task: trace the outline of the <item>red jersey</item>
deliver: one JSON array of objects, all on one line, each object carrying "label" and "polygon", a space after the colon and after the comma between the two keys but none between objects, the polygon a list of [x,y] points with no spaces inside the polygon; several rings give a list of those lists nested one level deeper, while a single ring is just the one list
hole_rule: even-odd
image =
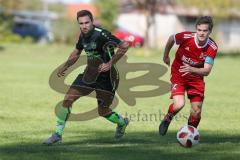
[{"label": "red jersey", "polygon": [[180,46],[179,47],[176,53],[175,58],[172,64],[171,70],[172,78],[176,79],[183,80],[193,80],[199,79],[199,80],[203,79],[203,76],[198,75],[190,73],[184,76],[180,76],[185,73],[179,73],[180,66],[182,66],[183,62],[190,65],[191,66],[195,67],[200,68],[204,67],[204,63],[206,56],[210,57],[214,59],[217,53],[218,48],[215,42],[209,37],[205,45],[201,46],[200,47],[197,43],[196,37],[196,33],[194,32],[182,32],[174,35],[174,39],[176,44]]}]

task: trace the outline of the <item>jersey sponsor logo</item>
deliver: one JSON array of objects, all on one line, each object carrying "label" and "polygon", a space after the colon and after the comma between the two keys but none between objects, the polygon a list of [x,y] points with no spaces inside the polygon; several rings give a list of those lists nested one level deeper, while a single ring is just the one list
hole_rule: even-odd
[{"label": "jersey sponsor logo", "polygon": [[203,63],[201,62],[196,62],[191,59],[192,58],[187,57],[184,55],[183,55],[181,60],[186,63],[192,66],[199,67],[203,65]]},{"label": "jersey sponsor logo", "polygon": [[93,59],[99,59],[100,57],[100,56],[97,51],[85,51],[87,55],[88,58]]},{"label": "jersey sponsor logo", "polygon": [[197,64],[197,63],[192,60],[193,59],[186,57],[184,54],[182,57],[182,61],[191,65],[193,65],[193,66]]}]

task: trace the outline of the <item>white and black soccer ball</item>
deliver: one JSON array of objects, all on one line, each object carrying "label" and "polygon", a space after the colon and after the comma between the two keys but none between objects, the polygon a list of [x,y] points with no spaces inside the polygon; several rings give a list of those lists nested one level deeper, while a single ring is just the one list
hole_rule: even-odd
[{"label": "white and black soccer ball", "polygon": [[188,125],[184,125],[186,126],[181,127],[177,133],[177,139],[181,146],[187,147],[189,148],[193,146],[198,144],[200,139],[200,135],[198,131],[195,127]]}]

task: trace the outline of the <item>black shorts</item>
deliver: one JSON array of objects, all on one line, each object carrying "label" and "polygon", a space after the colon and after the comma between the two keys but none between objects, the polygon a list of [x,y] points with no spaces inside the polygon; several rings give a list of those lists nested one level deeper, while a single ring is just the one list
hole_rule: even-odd
[{"label": "black shorts", "polygon": [[95,81],[91,83],[87,83],[84,79],[85,74],[79,74],[70,87],[78,90],[82,96],[85,96],[89,94],[93,91],[97,92],[96,93],[96,97],[98,101],[98,105],[101,106],[108,107],[111,105],[114,98],[115,92],[118,86],[119,81],[117,69],[116,71],[115,69],[104,73],[102,73],[97,77],[96,81]]}]

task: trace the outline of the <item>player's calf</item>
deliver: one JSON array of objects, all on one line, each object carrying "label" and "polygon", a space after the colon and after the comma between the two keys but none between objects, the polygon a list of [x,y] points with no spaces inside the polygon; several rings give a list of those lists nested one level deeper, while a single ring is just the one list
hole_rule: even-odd
[{"label": "player's calf", "polygon": [[171,121],[170,117],[169,119],[170,115],[166,115],[164,119],[162,121],[159,126],[159,134],[163,136],[167,133],[168,128],[171,122]]},{"label": "player's calf", "polygon": [[188,125],[190,125],[196,128],[197,128],[200,122],[201,118],[201,107],[199,106],[193,106],[191,110],[191,111],[188,121]]},{"label": "player's calf", "polygon": [[167,133],[168,128],[174,116],[183,108],[184,104],[180,106],[178,106],[176,110],[175,105],[176,104],[171,104],[169,107],[168,112],[162,121],[159,126],[159,134],[163,136]]}]

